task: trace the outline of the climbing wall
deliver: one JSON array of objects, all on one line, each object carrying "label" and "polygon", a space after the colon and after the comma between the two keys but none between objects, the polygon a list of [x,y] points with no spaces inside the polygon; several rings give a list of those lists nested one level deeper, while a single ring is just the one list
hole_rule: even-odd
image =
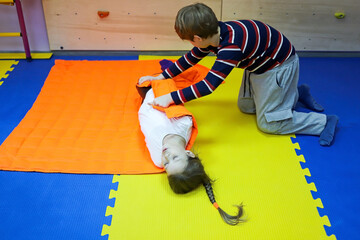
[{"label": "climbing wall", "polygon": [[[151,1],[137,0],[103,0],[105,1],[88,0],[70,1],[44,0],[43,3],[50,45],[50,50],[181,50],[189,48],[189,44],[181,41],[178,37],[174,30],[174,22],[177,11],[184,6],[194,2],[190,0],[174,1],[169,1],[155,0]],[[221,0],[207,0],[203,2],[212,7],[220,19],[221,16]],[[108,16],[104,15],[98,15],[99,10],[100,12],[108,12]]]},{"label": "climbing wall", "polygon": [[[88,0],[69,1],[43,0],[44,11],[51,50],[125,50],[144,51],[167,50],[186,50],[190,48],[190,44],[179,39],[173,28],[176,14],[179,9],[194,2],[190,0],[172,1],[165,1],[124,0],[120,2],[115,0],[106,0],[102,1]],[[310,51],[360,51],[360,14],[360,1],[354,0],[345,0],[340,2],[335,0],[298,1],[294,0],[269,0],[263,1],[241,0],[204,0],[203,2],[213,9],[219,20],[225,21],[239,19],[254,19],[261,20],[284,32],[294,44],[297,50]],[[98,16],[98,11],[108,13],[103,15]]]},{"label": "climbing wall", "polygon": [[225,21],[236,19],[255,19],[263,21],[283,32],[290,40],[294,45],[297,50],[306,51],[360,51],[360,17],[358,13],[360,12],[360,1],[354,0],[337,1],[333,0],[318,0],[314,1],[306,0],[299,1],[295,0],[269,0],[263,1],[241,0],[223,0],[223,10],[222,19]]}]

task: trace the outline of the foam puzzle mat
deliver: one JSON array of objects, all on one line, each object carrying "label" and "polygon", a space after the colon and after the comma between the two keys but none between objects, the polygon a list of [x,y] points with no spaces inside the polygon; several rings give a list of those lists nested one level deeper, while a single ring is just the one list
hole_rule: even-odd
[{"label": "foam puzzle mat", "polygon": [[0,63],[0,86],[2,85],[4,81],[8,76],[9,75],[8,73],[12,71],[14,68],[14,66],[18,64],[18,61],[12,60],[1,60]]},{"label": "foam puzzle mat", "polygon": [[[213,207],[202,187],[188,194],[176,195],[171,191],[165,174],[141,175],[114,175],[113,182],[118,184],[117,190],[111,190],[109,198],[115,200],[115,204],[107,208],[106,214],[111,220],[111,225],[103,225],[102,235],[107,235],[109,240],[120,239],[274,239],[302,239],[307,240],[336,239],[335,235],[327,236],[323,225],[331,226],[327,216],[320,217],[317,208],[323,207],[320,199],[313,199],[311,191],[317,191],[314,183],[307,184],[305,176],[310,176],[309,169],[302,169],[300,163],[305,161],[304,157],[297,155],[295,149],[299,149],[298,144],[292,142],[293,135],[282,136],[265,134],[257,129],[254,115],[240,114],[236,104],[242,73],[241,69],[235,69],[228,77],[225,84],[221,85],[212,95],[185,104],[198,120],[199,134],[195,143],[195,150],[199,155],[209,176],[216,181],[213,185],[215,196],[220,207],[232,215],[236,209],[231,205],[243,203],[247,221],[237,226],[230,226],[224,223],[218,213]],[[210,68],[215,59],[210,57],[200,63]],[[140,59],[173,58],[168,56],[140,56]]]},{"label": "foam puzzle mat", "polygon": [[[24,53],[0,53],[0,59],[26,59],[26,54]],[[40,53],[31,53],[31,58],[34,59],[50,59],[53,54],[50,52],[42,52]]]}]

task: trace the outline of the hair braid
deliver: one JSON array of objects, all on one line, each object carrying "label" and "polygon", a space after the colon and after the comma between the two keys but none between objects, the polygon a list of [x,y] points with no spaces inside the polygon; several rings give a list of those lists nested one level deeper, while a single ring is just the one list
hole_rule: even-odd
[{"label": "hair braid", "polygon": [[232,225],[236,225],[245,220],[241,219],[243,212],[243,205],[237,205],[238,211],[237,215],[233,216],[228,214],[220,208],[216,202],[211,183],[213,182],[208,176],[205,172],[200,160],[197,156],[194,158],[189,157],[188,164],[183,172],[179,174],[168,175],[169,184],[173,191],[178,194],[183,194],[191,191],[195,189],[202,184],[205,188],[208,196],[210,200],[213,205],[219,212],[222,218],[227,224]]},{"label": "hair braid", "polygon": [[223,220],[228,224],[233,226],[238,224],[239,223],[244,221],[244,220],[240,218],[243,216],[243,205],[241,204],[235,206],[238,208],[238,212],[237,215],[233,216],[228,214],[220,208],[216,202],[212,187],[212,186],[210,181],[206,181],[203,185],[205,188],[210,201],[219,212]]},{"label": "hair braid", "polygon": [[216,203],[215,197],[213,191],[211,183],[212,182],[208,182],[203,184],[206,190],[208,196],[212,204]]}]

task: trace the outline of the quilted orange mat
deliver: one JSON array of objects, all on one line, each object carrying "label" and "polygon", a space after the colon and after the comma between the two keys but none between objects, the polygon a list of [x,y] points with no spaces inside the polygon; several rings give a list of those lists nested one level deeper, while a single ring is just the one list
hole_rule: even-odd
[{"label": "quilted orange mat", "polygon": [[164,170],[155,167],[150,158],[139,126],[137,113],[141,103],[141,99],[135,87],[139,77],[161,72],[159,60],[125,61],[74,61],[56,60],[54,67],[52,68],[36,101],[24,118],[0,147],[0,169],[5,170],[50,172],[112,174],[135,174],[158,173]]}]

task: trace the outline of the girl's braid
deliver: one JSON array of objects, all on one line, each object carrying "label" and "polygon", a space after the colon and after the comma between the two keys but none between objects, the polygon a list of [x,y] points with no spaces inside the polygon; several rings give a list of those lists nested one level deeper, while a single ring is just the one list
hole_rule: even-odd
[{"label": "girl's braid", "polygon": [[241,203],[241,205],[237,205],[238,211],[237,215],[233,216],[228,214],[220,208],[216,202],[212,187],[212,186],[210,181],[206,181],[203,185],[205,188],[210,201],[213,205],[219,212],[223,220],[228,224],[233,226],[238,224],[239,223],[245,221],[242,219],[241,218],[243,214],[243,207]]},{"label": "girl's braid", "polygon": [[213,191],[212,186],[210,181],[207,181],[209,182],[203,184],[206,190],[206,192],[212,204],[216,203],[215,197]]}]

